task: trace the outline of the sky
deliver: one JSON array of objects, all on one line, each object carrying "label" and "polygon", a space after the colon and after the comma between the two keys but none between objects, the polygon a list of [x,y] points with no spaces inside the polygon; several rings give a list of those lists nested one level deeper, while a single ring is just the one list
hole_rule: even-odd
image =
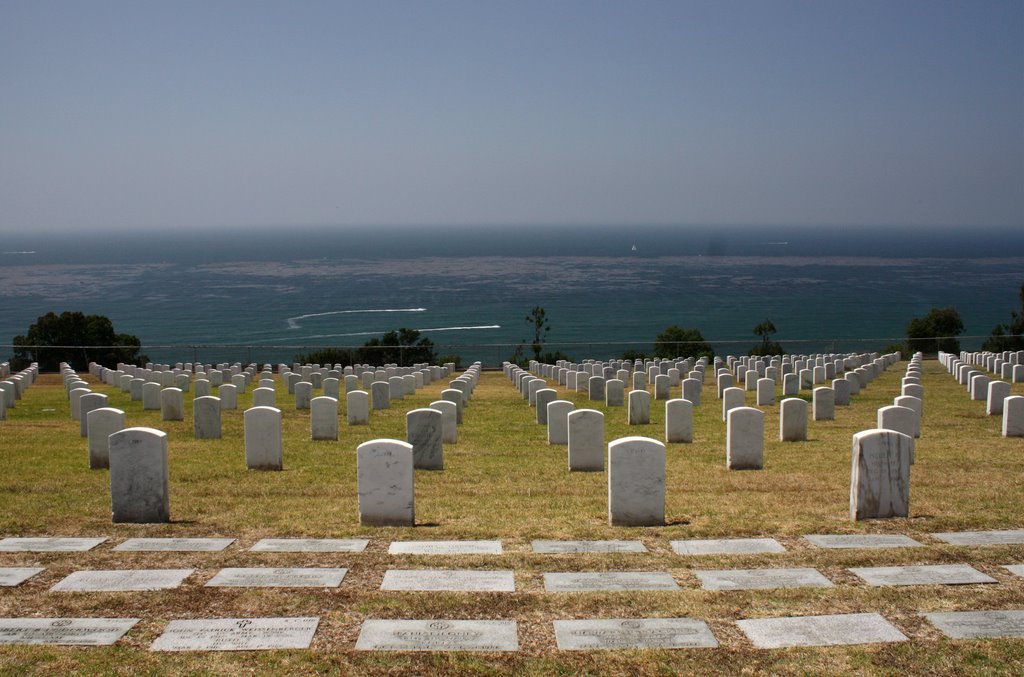
[{"label": "sky", "polygon": [[639,1],[516,0],[324,2],[0,0],[0,232],[87,230],[170,231],[211,227],[354,226],[400,224],[728,224],[968,226],[1024,226],[1024,1],[793,0]]}]

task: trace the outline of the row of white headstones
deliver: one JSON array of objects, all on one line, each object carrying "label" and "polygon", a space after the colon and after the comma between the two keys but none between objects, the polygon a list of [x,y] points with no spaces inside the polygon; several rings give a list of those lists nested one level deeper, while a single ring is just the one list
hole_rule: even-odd
[{"label": "row of white headstones", "polygon": [[[633,389],[628,396],[628,424],[639,425],[650,423],[650,385],[654,385],[655,399],[666,399],[665,442],[638,435],[608,442],[609,522],[614,525],[647,526],[664,524],[665,443],[692,442],[692,411],[699,404],[706,360],[681,360],[643,363],[599,362],[544,364],[531,361],[528,371],[506,362],[504,372],[537,413],[537,423],[548,425],[548,443],[568,445],[569,471],[603,471],[605,460],[604,413],[593,409],[575,409],[573,402],[557,399],[557,389],[547,387],[549,378],[611,407],[621,406],[626,382],[632,380]],[[732,386],[733,372],[741,374],[746,385],[757,384],[759,406],[774,405],[775,377],[782,374],[788,383],[813,387],[816,382],[847,369],[853,369],[830,387],[813,388],[814,420],[833,420],[835,405],[849,405],[849,394],[867,386],[876,376],[900,359],[900,355],[784,356],[770,361],[730,357],[723,362],[716,359],[718,391],[727,428],[726,461],[728,469],[763,469],[764,411],[745,405],[745,390]],[[894,404],[877,411],[877,428],[854,434],[850,508],[851,520],[907,516],[909,508],[909,468],[914,459],[914,438],[919,436],[923,402],[919,353],[911,361]],[[807,401],[788,397],[780,403],[780,441],[807,440]],[[671,385],[680,385],[683,398],[670,399]]]},{"label": "row of white headstones", "polygon": [[1011,386],[1009,382],[992,378],[974,367],[978,366],[992,373],[1001,374],[1004,379],[1009,372],[1015,382],[1024,382],[1024,351],[998,353],[982,352],[977,353],[961,352],[959,357],[950,353],[939,353],[940,363],[966,388],[971,401],[985,401],[987,416],[1002,415],[1002,437],[1024,437],[1024,397],[1011,395]]},{"label": "row of white headstones", "polygon": [[25,369],[12,374],[9,362],[2,362],[0,366],[0,401],[0,421],[5,420],[9,409],[13,409],[29,387],[33,385],[39,373],[38,364],[34,363]]},{"label": "row of white headstones", "polygon": [[[413,526],[414,518],[412,483],[413,469],[443,470],[443,443],[457,443],[457,425],[479,379],[481,367],[477,362],[442,390],[442,399],[406,413],[407,440],[378,439],[369,441],[357,447],[357,478],[361,524],[385,526]],[[89,440],[90,468],[109,468],[113,522],[169,522],[169,483],[167,437],[163,431],[144,427],[126,428],[124,411],[104,406],[108,397],[91,391],[69,366],[61,365],[72,414],[80,419],[80,433]],[[282,410],[259,404],[243,412],[246,467],[255,470],[278,470],[283,468]],[[397,374],[406,368],[391,366],[361,372],[387,381],[369,380],[369,385],[383,392],[387,402],[407,395],[408,376],[420,375],[412,383],[431,383],[434,376],[446,376],[454,365],[424,367],[414,374]],[[311,436],[315,439],[337,438],[338,400],[327,395],[311,399]],[[215,430],[219,438],[221,408],[219,398],[205,395],[193,399],[196,433],[199,438],[214,436],[200,431]],[[357,410],[355,425],[369,421],[369,394],[361,390],[347,393],[350,418]],[[133,379],[162,378],[160,369],[150,374],[114,374],[114,382],[123,383],[123,376]],[[173,386],[161,389],[161,395],[170,391],[172,396],[181,397],[182,390]],[[96,364],[94,373],[108,383],[106,372]],[[396,376],[386,377],[391,368]]]}]

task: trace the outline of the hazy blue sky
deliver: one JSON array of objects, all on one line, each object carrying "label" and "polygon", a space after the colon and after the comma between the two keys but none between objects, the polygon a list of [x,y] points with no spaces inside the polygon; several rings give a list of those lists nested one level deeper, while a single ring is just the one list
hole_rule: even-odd
[{"label": "hazy blue sky", "polygon": [[544,1],[188,2],[0,0],[0,233],[38,229],[304,224],[477,223],[707,223],[1024,225],[1024,2],[860,0],[656,2]]}]

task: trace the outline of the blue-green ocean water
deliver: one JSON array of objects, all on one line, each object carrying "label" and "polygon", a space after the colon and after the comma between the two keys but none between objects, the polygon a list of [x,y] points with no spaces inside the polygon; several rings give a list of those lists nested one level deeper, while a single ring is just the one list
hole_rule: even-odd
[{"label": "blue-green ocean water", "polygon": [[0,356],[9,355],[9,341],[47,311],[77,310],[111,316],[118,331],[139,335],[150,358],[160,361],[291,361],[296,354],[325,346],[356,346],[392,328],[420,329],[445,352],[493,365],[510,356],[513,345],[532,337],[525,319],[533,306],[544,306],[551,325],[547,343],[576,359],[613,357],[630,348],[644,351],[658,331],[672,324],[698,328],[720,353],[744,354],[757,342],[751,328],[767,317],[779,328],[776,339],[792,352],[880,349],[902,337],[908,320],[936,306],[956,306],[966,322],[964,348],[971,348],[1021,305],[1017,294],[1024,279],[1024,229],[916,229],[771,227],[423,227],[413,228],[294,228],[189,232],[158,235],[84,234],[7,236],[0,246]]}]

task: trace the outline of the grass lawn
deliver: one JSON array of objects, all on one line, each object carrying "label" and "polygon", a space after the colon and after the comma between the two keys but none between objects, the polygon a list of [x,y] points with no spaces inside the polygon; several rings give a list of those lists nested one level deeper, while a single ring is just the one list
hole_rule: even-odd
[{"label": "grass lawn", "polygon": [[[358,523],[355,447],[370,438],[405,438],[405,412],[437,400],[448,382],[433,384],[371,416],[370,426],[348,427],[342,402],[339,442],[310,441],[308,411],[297,411],[279,379],[276,399],[284,414],[284,471],[260,472],[245,469],[242,414],[251,403],[251,390],[239,396],[238,410],[224,412],[222,440],[193,440],[190,395],[186,395],[186,421],[169,423],[116,389],[85,379],[127,413],[128,424],[166,430],[169,440],[172,523],[157,525],[111,524],[108,471],[88,469],[86,442],[73,421],[59,375],[42,375],[0,425],[0,536],[106,536],[111,540],[87,553],[0,553],[0,567],[43,566],[46,570],[18,587],[0,588],[0,617],[136,617],[142,620],[113,647],[2,646],[0,673],[162,673],[489,674],[776,674],[1019,674],[1024,672],[1024,639],[948,640],[920,615],[928,611],[1024,609],[1024,581],[1002,567],[1024,562],[1024,546],[951,547],[929,536],[931,532],[1024,528],[1024,439],[1000,437],[1000,417],[990,417],[935,360],[924,365],[925,415],[911,477],[910,518],[855,522],[849,520],[850,445],[852,433],[875,427],[876,410],[896,397],[906,363],[897,363],[837,411],[835,421],[810,422],[808,442],[778,442],[778,405],[765,408],[765,469],[729,472],[725,465],[725,427],[710,376],[694,416],[694,443],[667,445],[666,527],[609,527],[606,473],[568,473],[565,446],[549,446],[532,410],[502,373],[484,373],[467,409],[457,445],[445,445],[443,472],[415,472],[416,528],[363,528]],[[147,649],[172,619],[316,615],[322,620],[309,650],[158,654]],[[509,653],[358,652],[353,648],[363,619],[486,619],[518,621],[520,651]],[[558,651],[551,621],[564,619],[687,617],[707,621],[720,645],[719,649]],[[734,623],[742,618],[878,612],[911,639],[904,643],[779,650],[756,650]],[[515,593],[384,592],[378,589],[387,568],[507,569],[515,571]],[[75,570],[131,568],[196,568],[180,589],[159,592],[85,593],[50,592],[50,587]],[[347,567],[348,575],[337,589],[204,588],[204,584],[223,567]],[[753,591],[703,591],[693,570],[813,566],[836,587]],[[670,572],[681,590],[648,592],[547,593],[543,572],[602,570]],[[998,580],[996,585],[868,587],[847,567],[966,563]],[[763,555],[678,556],[669,545],[670,540],[716,537],[775,537],[788,551]],[[501,539],[505,554],[485,556],[389,556],[391,540]],[[238,539],[224,551],[201,553],[120,553],[111,548],[128,537],[229,537]],[[625,407],[609,408],[554,384],[561,398],[605,412],[607,441],[635,434],[664,440],[664,402],[653,401],[651,425],[627,426]],[[256,540],[270,537],[369,538],[364,553],[249,553]],[[813,547],[802,535],[894,532],[918,539],[925,547],[876,550],[829,550]],[[641,540],[649,553],[534,555],[532,539]]]}]

